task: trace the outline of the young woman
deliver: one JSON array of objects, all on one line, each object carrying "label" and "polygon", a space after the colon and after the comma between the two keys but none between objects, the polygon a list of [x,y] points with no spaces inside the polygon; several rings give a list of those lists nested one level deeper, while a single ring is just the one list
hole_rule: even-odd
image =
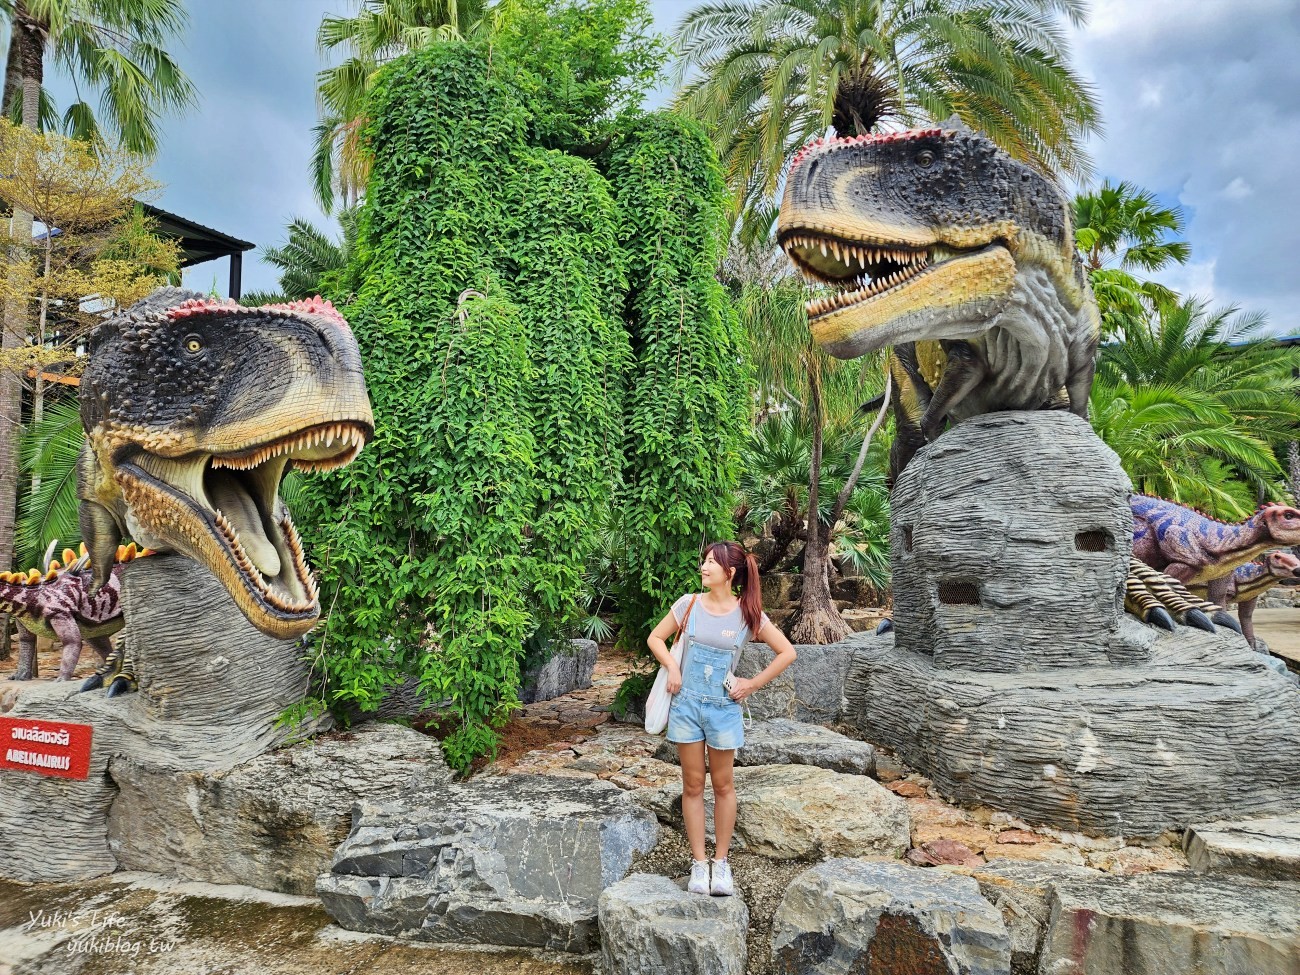
[{"label": "young woman", "polygon": [[[762,610],[760,582],[756,560],[734,541],[708,544],[700,568],[704,593],[682,595],[646,641],[655,657],[668,672],[667,687],[674,696],[667,729],[667,740],[677,744],[683,783],[683,815],[693,858],[689,892],[734,895],[734,885],[727,856],[736,818],[736,798],[733,776],[735,750],[743,745],[744,729],[741,702],[779,675],[797,657],[793,646]],[[752,679],[733,678],[729,690],[723,685],[745,641],[765,642],[776,654],[774,661]],[[706,856],[704,802],[706,750],[713,791],[716,849],[711,872]],[[685,628],[687,641],[680,671],[673,661],[665,640]]]}]

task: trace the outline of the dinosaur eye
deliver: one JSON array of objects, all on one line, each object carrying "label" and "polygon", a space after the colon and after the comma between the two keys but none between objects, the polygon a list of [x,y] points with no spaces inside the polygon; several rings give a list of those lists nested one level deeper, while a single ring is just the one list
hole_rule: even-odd
[{"label": "dinosaur eye", "polygon": [[184,346],[189,353],[194,354],[200,352],[203,348],[203,344],[200,338],[196,335],[190,335],[184,341]]},{"label": "dinosaur eye", "polygon": [[935,154],[929,150],[923,150],[916,155],[915,159],[916,163],[923,168],[929,168],[935,161]]}]

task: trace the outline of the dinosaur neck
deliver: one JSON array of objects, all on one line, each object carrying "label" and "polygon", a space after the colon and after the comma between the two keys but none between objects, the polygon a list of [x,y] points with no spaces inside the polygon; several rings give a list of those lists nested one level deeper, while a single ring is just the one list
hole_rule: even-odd
[{"label": "dinosaur neck", "polygon": [[1240,564],[1276,546],[1261,516],[1257,514],[1244,522],[1236,524],[1226,524],[1205,519],[1206,525],[1203,542],[1203,549],[1213,557],[1213,563],[1220,566],[1228,562]]}]

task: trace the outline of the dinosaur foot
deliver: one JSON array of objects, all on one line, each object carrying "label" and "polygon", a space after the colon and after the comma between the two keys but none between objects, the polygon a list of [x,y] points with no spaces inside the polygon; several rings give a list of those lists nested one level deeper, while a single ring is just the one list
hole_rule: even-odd
[{"label": "dinosaur foot", "polygon": [[137,689],[134,677],[126,672],[117,675],[109,686],[106,696],[110,698],[124,695],[133,692]]},{"label": "dinosaur foot", "polygon": [[1210,633],[1215,633],[1216,629],[1214,624],[1211,620],[1202,610],[1193,607],[1186,610],[1180,617],[1180,622],[1184,625],[1200,629]]},{"label": "dinosaur foot", "polygon": [[80,693],[97,690],[104,686],[105,678],[104,674],[97,672],[85,679],[80,688]]},{"label": "dinosaur foot", "polygon": [[888,633],[893,632],[895,628],[891,619],[887,618],[881,620],[875,630],[875,635],[882,635]]}]

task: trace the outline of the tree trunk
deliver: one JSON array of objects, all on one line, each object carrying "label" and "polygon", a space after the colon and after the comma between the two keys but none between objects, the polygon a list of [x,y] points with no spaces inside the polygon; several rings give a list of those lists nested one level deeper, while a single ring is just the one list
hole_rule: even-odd
[{"label": "tree trunk", "polygon": [[[21,432],[22,371],[13,369],[0,369],[0,568],[9,569],[13,561],[18,477],[18,445]],[[30,18],[23,3],[18,2],[11,25],[10,66],[16,60],[22,72],[24,126],[34,130],[37,126],[39,95],[43,78],[43,57],[46,34],[44,27]],[[26,344],[29,328],[29,315],[25,299],[6,303],[0,335],[0,348],[7,350],[18,349]],[[11,219],[11,240],[24,243],[31,239],[32,215],[16,210]],[[27,259],[27,249],[19,244],[9,258],[16,263]]]},{"label": "tree trunk", "polygon": [[844,639],[852,632],[835,606],[831,596],[829,574],[830,570],[829,547],[832,525],[821,524],[819,514],[819,495],[822,452],[822,402],[819,364],[814,357],[816,353],[811,349],[806,353],[805,362],[808,375],[813,426],[813,447],[810,468],[809,500],[807,508],[808,535],[803,552],[803,584],[798,617],[791,630],[791,642],[805,644],[828,644]]},{"label": "tree trunk", "polygon": [[1289,484],[1293,504],[1300,504],[1300,445],[1295,441],[1291,441],[1288,446]]}]

